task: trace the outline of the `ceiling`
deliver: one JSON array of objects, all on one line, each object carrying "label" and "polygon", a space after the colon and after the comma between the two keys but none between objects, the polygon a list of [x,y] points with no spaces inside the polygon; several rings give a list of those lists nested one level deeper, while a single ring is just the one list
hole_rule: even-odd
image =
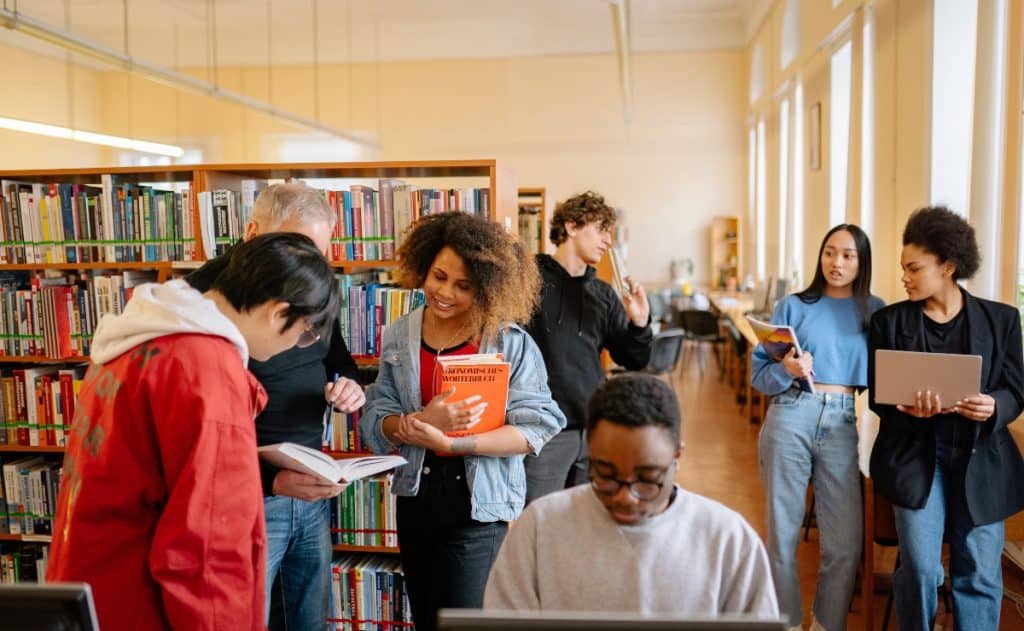
[{"label": "ceiling", "polygon": [[[154,64],[173,68],[234,65],[279,65],[319,63],[538,56],[615,52],[609,0],[122,0],[68,0],[69,14],[65,13],[65,0],[17,0],[18,11],[31,19],[69,31],[77,37]],[[631,45],[633,53],[742,48],[750,40],[772,4],[771,0],[631,0]],[[63,55],[61,49],[0,27],[0,42],[35,50],[44,54]]]}]

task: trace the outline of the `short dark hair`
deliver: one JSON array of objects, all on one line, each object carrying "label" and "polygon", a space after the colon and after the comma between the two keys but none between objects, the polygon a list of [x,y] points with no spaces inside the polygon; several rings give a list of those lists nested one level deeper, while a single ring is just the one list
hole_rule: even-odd
[{"label": "short dark hair", "polygon": [[564,224],[571,222],[578,228],[595,221],[600,222],[601,229],[609,229],[615,224],[616,218],[614,209],[606,203],[602,196],[592,191],[587,191],[564,200],[557,205],[550,221],[549,235],[551,242],[557,246],[566,241],[569,235]]},{"label": "short dark hair", "polygon": [[974,229],[967,220],[947,207],[939,205],[919,208],[910,215],[903,233],[903,245],[915,245],[936,256],[940,263],[951,262],[955,268],[953,280],[971,279],[980,267],[981,257]]},{"label": "short dark hair", "polygon": [[221,293],[236,310],[243,312],[270,301],[282,301],[289,304],[282,332],[288,329],[300,318],[306,318],[310,327],[320,332],[324,340],[329,337],[333,320],[340,314],[338,291],[332,268],[312,240],[301,234],[276,232],[261,235],[232,247],[227,265],[210,287]]},{"label": "short dark hair", "polygon": [[665,428],[675,444],[679,444],[681,433],[681,417],[678,400],[671,388],[662,380],[654,376],[641,373],[628,373],[609,379],[597,389],[589,401],[586,428],[588,432],[593,431],[599,421],[604,420],[619,425],[634,428],[649,426],[656,426]]}]

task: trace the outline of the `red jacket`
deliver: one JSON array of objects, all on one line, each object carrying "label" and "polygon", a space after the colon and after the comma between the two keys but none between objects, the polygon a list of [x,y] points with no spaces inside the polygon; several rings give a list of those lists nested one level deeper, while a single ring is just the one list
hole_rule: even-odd
[{"label": "red jacket", "polygon": [[83,384],[68,443],[46,580],[90,582],[101,627],[108,630],[163,629],[264,629],[265,524],[253,418],[266,404],[266,392],[245,368],[236,346],[222,336],[191,333],[162,336],[140,344],[104,364],[91,365]]}]

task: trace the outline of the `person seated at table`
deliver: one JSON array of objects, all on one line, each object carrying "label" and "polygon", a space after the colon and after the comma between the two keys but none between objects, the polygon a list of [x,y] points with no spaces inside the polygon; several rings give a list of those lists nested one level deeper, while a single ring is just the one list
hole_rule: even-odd
[{"label": "person seated at table", "polygon": [[484,609],[544,611],[602,611],[700,617],[742,613],[777,620],[778,610],[766,552],[757,534],[737,513],[714,501],[687,491],[674,482],[682,449],[680,407],[672,388],[654,376],[629,372],[604,382],[589,401],[585,428],[590,452],[589,483],[550,494],[531,502],[507,536],[490,572],[484,597]]}]

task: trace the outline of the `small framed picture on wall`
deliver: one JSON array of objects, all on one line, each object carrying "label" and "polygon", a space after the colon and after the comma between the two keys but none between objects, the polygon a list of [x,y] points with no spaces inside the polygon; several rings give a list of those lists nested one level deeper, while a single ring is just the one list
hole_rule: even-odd
[{"label": "small framed picture on wall", "polygon": [[821,102],[819,101],[811,105],[809,112],[808,130],[809,148],[808,154],[809,158],[809,166],[810,170],[821,170]]}]

